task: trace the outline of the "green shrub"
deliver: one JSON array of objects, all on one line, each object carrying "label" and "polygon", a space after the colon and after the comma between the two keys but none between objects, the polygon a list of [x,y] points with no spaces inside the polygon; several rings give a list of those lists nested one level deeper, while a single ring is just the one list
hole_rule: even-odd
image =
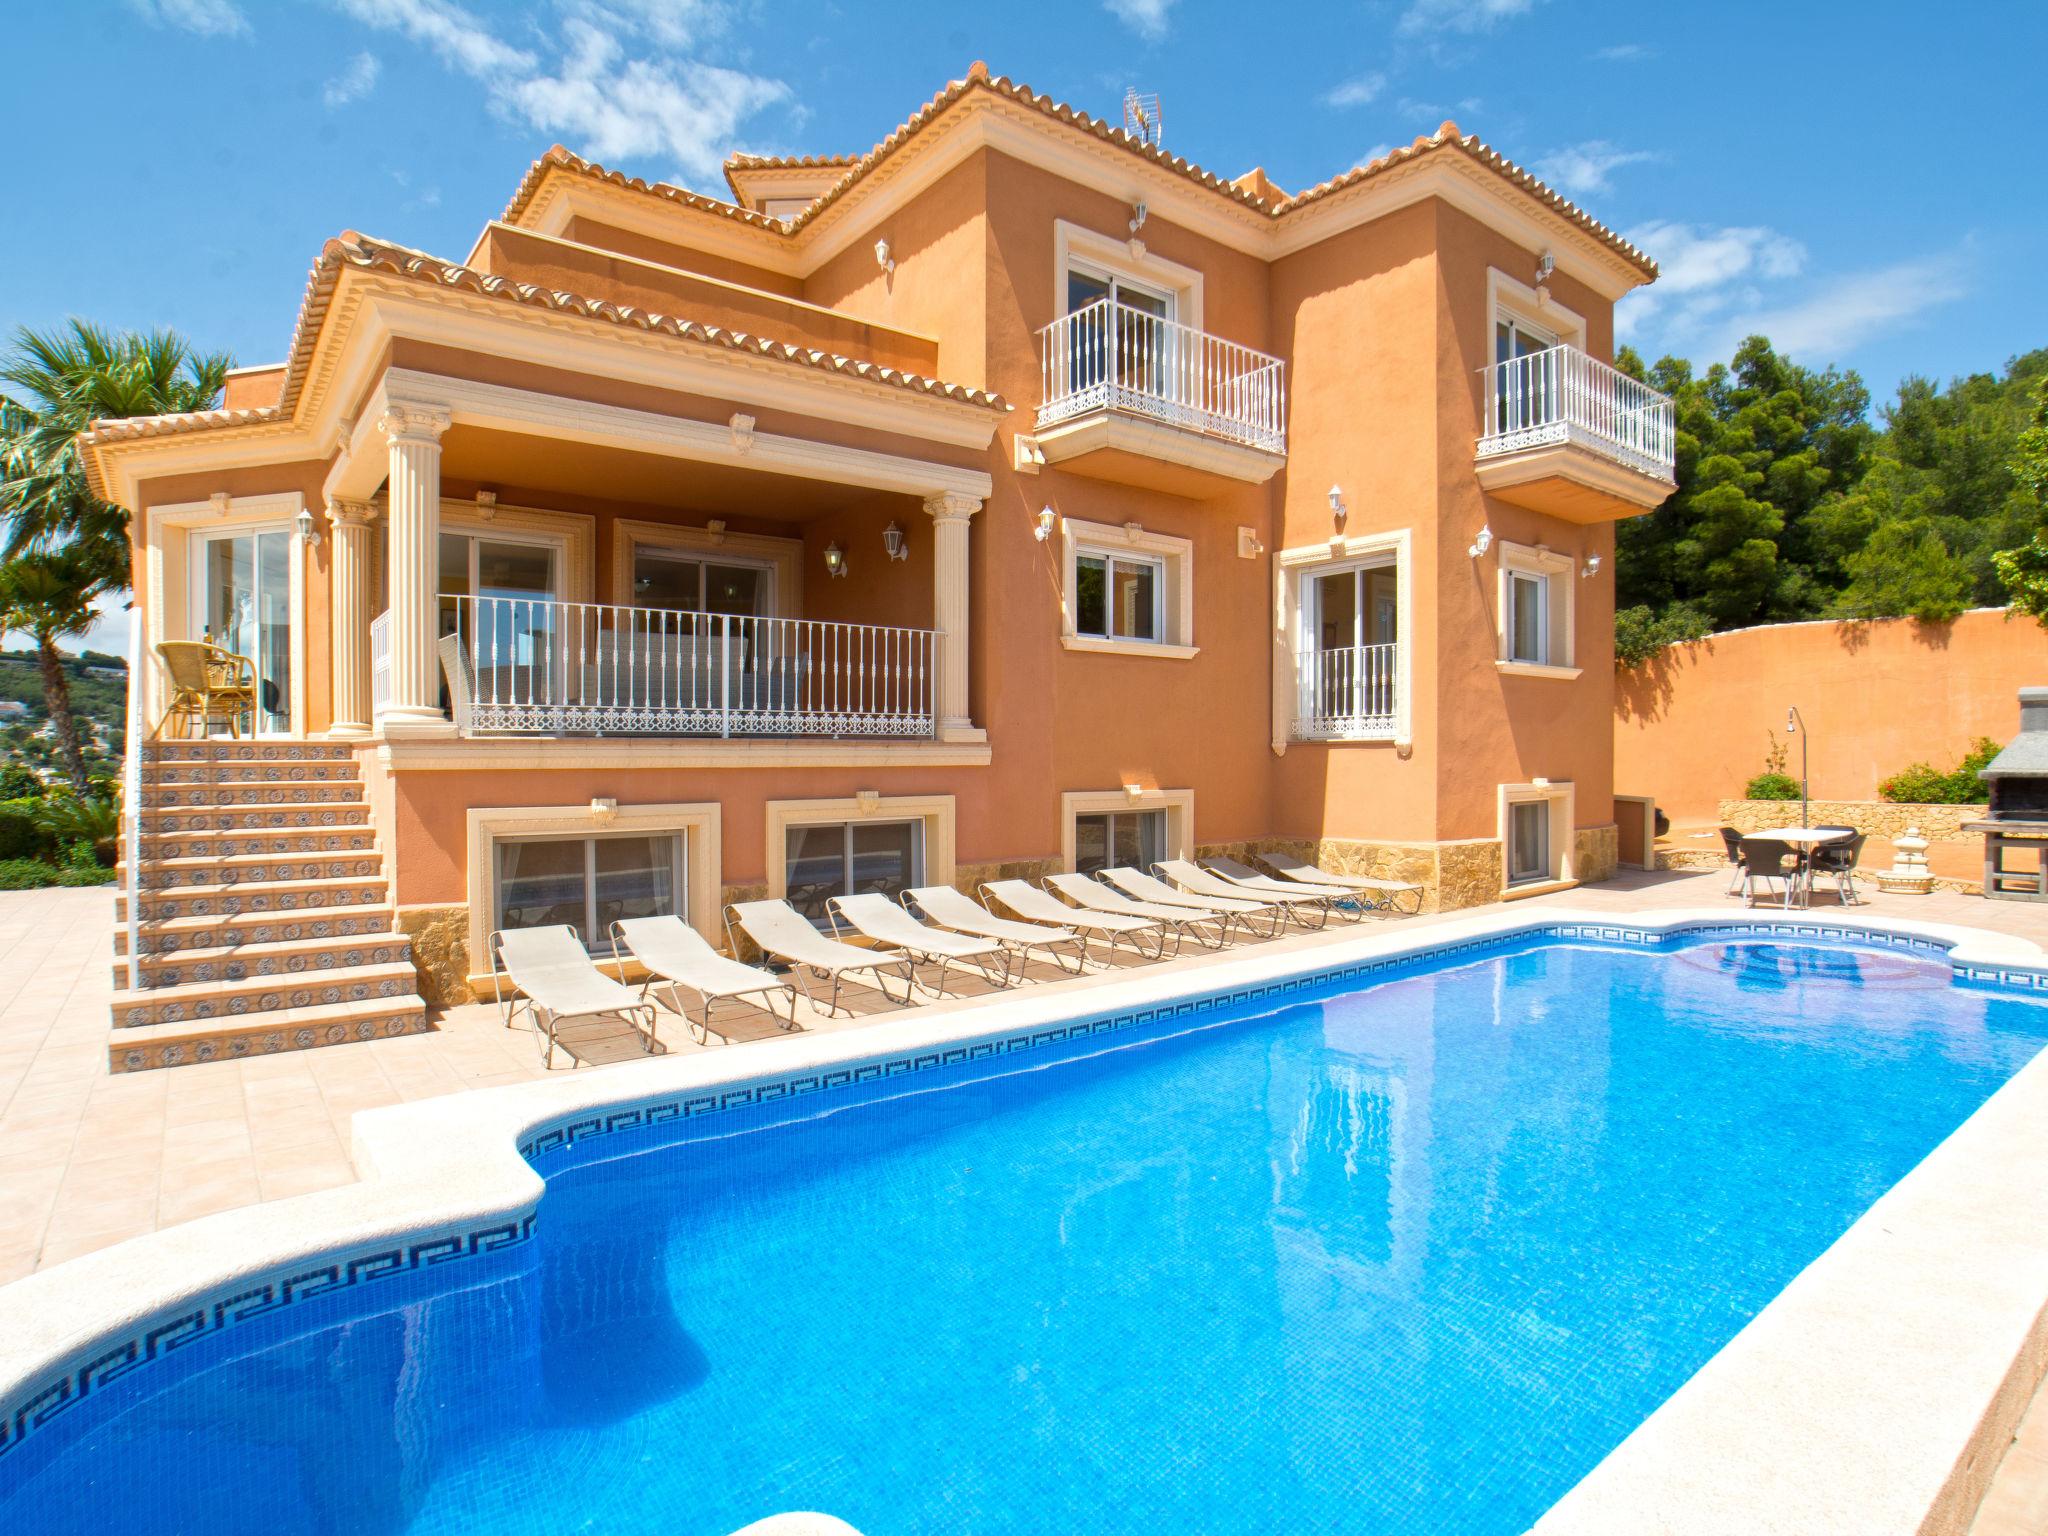
[{"label": "green shrub", "polygon": [[55,850],[55,840],[43,825],[39,813],[43,801],[34,797],[0,801],[0,859],[41,859]]},{"label": "green shrub", "polygon": [[113,872],[95,865],[92,869],[61,868],[53,864],[27,859],[0,859],[0,891],[14,891],[38,889],[55,886],[94,886],[108,884],[113,880]]},{"label": "green shrub", "polygon": [[1957,767],[1947,771],[1938,770],[1928,763],[1917,762],[1880,782],[1878,795],[1887,802],[1917,804],[1982,804],[1988,800],[1988,785],[1977,775],[2000,751],[1999,744],[1989,738],[1980,738]]},{"label": "green shrub", "polygon": [[117,801],[110,796],[83,798],[66,793],[50,796],[37,804],[36,821],[47,835],[67,849],[78,843],[87,844],[99,863],[110,866],[115,862],[120,830],[120,814]]},{"label": "green shrub", "polygon": [[1752,778],[1746,786],[1745,797],[1753,800],[1792,801],[1802,798],[1799,781],[1782,772],[1768,771]]},{"label": "green shrub", "polygon": [[43,781],[35,772],[23,763],[10,761],[0,764],[0,801],[28,798],[40,798],[45,792]]}]

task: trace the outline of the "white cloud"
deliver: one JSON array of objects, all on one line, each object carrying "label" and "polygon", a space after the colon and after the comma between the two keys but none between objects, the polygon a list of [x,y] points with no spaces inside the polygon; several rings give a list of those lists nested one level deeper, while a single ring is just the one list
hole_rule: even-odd
[{"label": "white cloud", "polygon": [[1624,150],[1606,140],[1593,140],[1555,150],[1535,160],[1533,168],[1539,177],[1566,192],[1579,195],[1609,191],[1611,173],[1624,166],[1655,160],[1653,152]]},{"label": "white cloud", "polygon": [[380,62],[374,54],[367,52],[355,54],[342,71],[327,81],[323,89],[323,100],[330,109],[344,106],[367,95],[374,88],[380,72]]},{"label": "white cloud", "polygon": [[1910,321],[1924,312],[1961,297],[1967,291],[1963,256],[1958,252],[1920,258],[1828,280],[1804,298],[1788,303],[1747,310],[1729,317],[1723,325],[1714,356],[1727,355],[1745,336],[1765,334],[1777,350],[1817,363],[1829,362],[1878,332]]},{"label": "white cloud", "polygon": [[1499,22],[1527,12],[1536,0],[1411,0],[1397,23],[1397,33],[1409,36],[1446,32],[1470,34],[1489,30]]},{"label": "white cloud", "polygon": [[712,178],[743,124],[762,109],[790,100],[789,88],[778,80],[705,63],[683,51],[725,27],[724,12],[709,0],[571,0],[551,57],[544,57],[546,38],[536,35],[534,47],[515,45],[454,0],[334,0],[345,13],[374,28],[398,33],[431,49],[445,65],[483,84],[494,109],[561,138],[600,160],[668,156],[686,177]]},{"label": "white cloud", "polygon": [[1360,163],[1365,165],[1383,158],[1393,153],[1396,146],[1390,143],[1382,142],[1371,147],[1366,153]]},{"label": "white cloud", "polygon": [[1604,62],[1640,62],[1655,56],[1655,50],[1645,45],[1636,43],[1628,43],[1608,46],[1596,50],[1592,56],[1593,60]]},{"label": "white cloud", "polygon": [[1369,104],[1379,96],[1387,84],[1385,75],[1376,71],[1357,76],[1340,84],[1325,94],[1323,100],[1326,105],[1339,108],[1349,108]]},{"label": "white cloud", "polygon": [[1169,15],[1176,0],[1104,0],[1105,8],[1122,23],[1147,40],[1156,41],[1164,38],[1169,29]]},{"label": "white cloud", "polygon": [[1671,221],[1653,221],[1626,232],[1625,238],[1659,262],[1660,275],[1655,286],[1662,294],[1692,293],[1754,276],[1781,278],[1797,275],[1805,264],[1807,252],[1798,241],[1763,226],[1709,228]]},{"label": "white cloud", "polygon": [[247,34],[251,29],[246,16],[232,0],[128,0],[129,8],[152,24],[173,27],[203,36],[231,36]]}]

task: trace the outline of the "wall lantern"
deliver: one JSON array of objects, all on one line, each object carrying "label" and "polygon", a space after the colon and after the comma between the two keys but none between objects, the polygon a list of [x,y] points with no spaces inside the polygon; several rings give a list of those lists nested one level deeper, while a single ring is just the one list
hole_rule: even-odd
[{"label": "wall lantern", "polygon": [[875,242],[874,253],[878,268],[886,274],[892,275],[896,267],[896,263],[891,254],[889,241],[884,237]]},{"label": "wall lantern", "polygon": [[1468,555],[1475,559],[1485,555],[1494,539],[1489,526],[1483,525],[1476,536],[1474,542],[1468,549]]},{"label": "wall lantern", "polygon": [[294,520],[298,537],[301,543],[308,548],[317,548],[322,541],[317,521],[311,509],[303,505]]},{"label": "wall lantern", "polygon": [[1582,575],[1586,578],[1591,578],[1597,575],[1602,565],[1602,556],[1598,554],[1588,556],[1583,566]]},{"label": "wall lantern", "polygon": [[1348,508],[1344,501],[1341,485],[1333,484],[1326,495],[1333,515],[1340,524],[1348,517]]},{"label": "wall lantern", "polygon": [[892,520],[883,531],[883,538],[888,557],[892,561],[903,561],[908,559],[907,539],[900,527]]},{"label": "wall lantern", "polygon": [[1034,531],[1034,536],[1037,541],[1043,543],[1049,539],[1057,521],[1057,512],[1048,505],[1037,514]]},{"label": "wall lantern", "polygon": [[845,555],[836,542],[829,542],[824,551],[824,558],[828,577],[843,578],[848,574]]}]

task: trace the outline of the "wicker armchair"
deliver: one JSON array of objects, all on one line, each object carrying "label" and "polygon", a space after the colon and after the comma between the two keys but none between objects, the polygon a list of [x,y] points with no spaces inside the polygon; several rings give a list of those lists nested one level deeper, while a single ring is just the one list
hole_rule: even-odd
[{"label": "wicker armchair", "polygon": [[239,738],[241,717],[255,714],[257,681],[253,661],[209,642],[160,642],[155,648],[170,681],[172,696],[153,734],[160,739],[174,717],[180,722],[180,736],[190,736],[190,721],[199,720],[201,737],[207,734],[212,718],[225,717],[230,735]]}]

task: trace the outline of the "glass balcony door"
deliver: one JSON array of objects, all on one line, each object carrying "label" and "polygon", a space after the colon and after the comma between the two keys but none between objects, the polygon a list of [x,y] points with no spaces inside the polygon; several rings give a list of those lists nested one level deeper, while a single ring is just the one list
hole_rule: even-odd
[{"label": "glass balcony door", "polygon": [[1101,383],[1111,374],[1111,359],[1115,358],[1115,381],[1120,387],[1150,394],[1161,394],[1171,367],[1171,330],[1165,323],[1175,319],[1173,295],[1132,283],[1110,272],[1071,267],[1067,276],[1067,307],[1070,315],[1108,299],[1102,323],[1077,333],[1073,340],[1070,388],[1077,390]]},{"label": "glass balcony door", "polygon": [[292,725],[291,551],[295,535],[287,524],[273,527],[197,536],[196,593],[201,638],[251,661],[255,672],[257,705],[253,727],[257,734],[288,735]]},{"label": "glass balcony door", "polygon": [[[492,538],[457,532],[443,532],[440,537],[440,634],[459,633],[466,621],[476,632],[465,636],[475,674],[495,678],[494,696],[529,697],[548,680],[533,677],[534,668],[549,666],[558,649],[555,638],[558,554],[552,544]],[[497,601],[480,602],[468,610],[475,618],[465,621],[459,598],[470,596]]]}]

